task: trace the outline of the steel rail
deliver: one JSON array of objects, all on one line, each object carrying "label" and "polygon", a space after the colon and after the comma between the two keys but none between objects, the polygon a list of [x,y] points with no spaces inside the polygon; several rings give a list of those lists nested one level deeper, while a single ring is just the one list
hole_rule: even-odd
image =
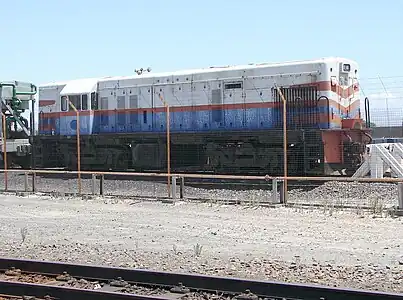
[{"label": "steel rail", "polygon": [[[4,258],[0,258],[0,270],[5,271],[14,268],[19,269],[25,273],[32,273],[52,276],[61,274],[66,271],[72,277],[98,281],[102,282],[114,280],[120,277],[130,284],[144,285],[164,287],[168,288],[177,287],[181,285],[194,291],[217,292],[232,294],[242,294],[249,290],[253,294],[260,297],[277,297],[299,299],[322,299],[331,300],[335,299],[352,300],[367,300],[378,299],[403,300],[403,294],[392,293],[351,289],[345,289],[304,284],[296,284],[256,280],[189,274],[175,273],[123,268],[65,263],[59,262],[50,262]],[[2,288],[0,281],[0,293]]]},{"label": "steel rail", "polygon": [[149,296],[125,293],[102,291],[98,290],[82,289],[67,287],[56,286],[41,284],[37,284],[21,282],[5,281],[0,280],[0,294],[6,296],[21,297],[28,296],[38,298],[47,299],[46,296],[51,297],[48,299],[67,300],[95,300],[93,299],[102,300],[164,300],[167,299],[155,296]]}]

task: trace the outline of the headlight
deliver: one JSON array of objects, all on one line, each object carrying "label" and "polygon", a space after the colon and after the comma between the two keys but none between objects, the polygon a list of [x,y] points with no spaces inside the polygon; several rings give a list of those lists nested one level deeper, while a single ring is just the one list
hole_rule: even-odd
[{"label": "headlight", "polygon": [[350,64],[343,64],[343,72],[350,72],[351,68]]}]

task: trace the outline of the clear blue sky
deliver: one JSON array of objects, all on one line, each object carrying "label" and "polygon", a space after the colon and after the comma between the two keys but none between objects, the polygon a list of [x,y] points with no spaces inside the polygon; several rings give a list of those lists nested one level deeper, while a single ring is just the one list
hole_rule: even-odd
[{"label": "clear blue sky", "polygon": [[153,71],[166,71],[216,65],[240,64],[254,62],[294,60],[316,58],[327,56],[342,56],[356,60],[360,64],[362,77],[403,75],[403,1],[396,0],[382,1],[303,1],[235,0],[231,1],[137,0],[71,0],[67,1],[43,0],[19,0],[9,1],[2,0],[0,25],[2,29],[0,80],[26,80],[38,84],[50,81],[99,76],[132,74],[135,68],[152,67]]}]

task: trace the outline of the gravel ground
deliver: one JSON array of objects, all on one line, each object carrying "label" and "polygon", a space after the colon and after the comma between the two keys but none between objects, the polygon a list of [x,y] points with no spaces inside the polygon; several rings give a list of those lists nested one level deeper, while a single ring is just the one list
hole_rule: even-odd
[{"label": "gravel ground", "polygon": [[[396,184],[380,183],[359,183],[337,182],[329,182],[307,190],[290,181],[289,202],[297,205],[302,204],[322,205],[331,207],[335,206],[364,207],[369,207],[375,210],[380,210],[398,205],[398,192]],[[262,203],[273,202],[273,197],[271,188],[249,190],[219,189],[212,189],[198,188],[185,185],[184,194],[186,198],[193,198],[210,200],[215,201],[224,200],[233,200],[254,203]],[[104,187],[105,194],[130,196],[151,197],[167,197],[167,185],[163,183],[144,181],[112,180],[105,180]],[[71,193],[77,191],[78,179],[56,179],[40,177],[38,176],[36,181],[37,191],[46,192]],[[24,190],[24,175],[8,174],[8,188],[11,190]],[[82,192],[90,195],[92,188],[92,181],[89,179],[82,179]],[[0,189],[4,189],[4,174],[0,174]],[[96,191],[99,192],[99,179],[97,181]],[[177,195],[179,195],[179,184],[178,182]],[[31,179],[29,176],[29,186],[31,186]]]},{"label": "gravel ground", "polygon": [[101,198],[84,200],[71,197],[54,198],[47,196],[32,195],[25,197],[0,195],[1,216],[0,221],[0,255],[15,257],[87,263],[94,263],[161,270],[202,273],[294,282],[318,283],[333,286],[403,292],[403,218],[376,217],[370,212],[336,210],[331,213],[322,209],[274,208],[182,202],[172,204]]}]

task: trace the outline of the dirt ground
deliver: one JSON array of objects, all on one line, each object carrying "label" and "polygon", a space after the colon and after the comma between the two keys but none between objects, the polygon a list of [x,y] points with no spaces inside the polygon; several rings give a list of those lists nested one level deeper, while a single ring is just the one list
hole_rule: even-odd
[{"label": "dirt ground", "polygon": [[98,263],[129,267],[235,276],[270,280],[317,283],[334,286],[403,292],[403,218],[375,217],[372,213],[342,210],[328,211],[321,209],[271,208],[178,202],[173,204],[101,198],[86,200],[75,198],[56,198],[34,195],[23,197],[0,195],[0,254],[3,256],[88,263]]}]

